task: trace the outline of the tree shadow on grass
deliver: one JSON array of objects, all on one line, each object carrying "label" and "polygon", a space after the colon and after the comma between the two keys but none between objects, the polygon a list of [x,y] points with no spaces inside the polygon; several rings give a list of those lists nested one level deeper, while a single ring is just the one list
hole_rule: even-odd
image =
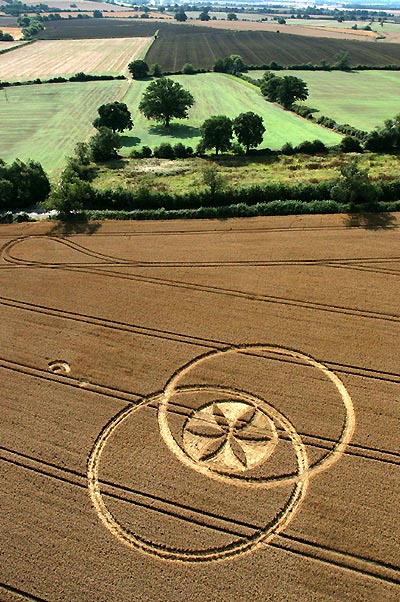
[{"label": "tree shadow on grass", "polygon": [[166,138],[177,138],[181,139],[192,138],[200,137],[200,132],[199,128],[183,124],[173,124],[167,128],[162,125],[153,125],[149,127],[149,133],[153,135],[162,136]]},{"label": "tree shadow on grass", "polygon": [[397,227],[397,218],[390,213],[351,213],[345,218],[345,227],[358,227],[371,230],[382,230],[380,229],[390,230]]},{"label": "tree shadow on grass", "polygon": [[52,236],[58,236],[67,237],[76,234],[83,234],[92,235],[100,229],[102,225],[99,221],[89,221],[85,213],[83,212],[68,216],[60,216],[58,222],[53,227],[48,234]]},{"label": "tree shadow on grass", "polygon": [[121,138],[122,146],[125,147],[134,147],[138,146],[141,142],[141,138],[140,138],[136,136],[122,135]]}]

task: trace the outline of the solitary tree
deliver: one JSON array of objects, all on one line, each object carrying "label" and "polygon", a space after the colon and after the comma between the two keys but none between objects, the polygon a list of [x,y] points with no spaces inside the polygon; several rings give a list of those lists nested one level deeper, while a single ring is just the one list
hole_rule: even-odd
[{"label": "solitary tree", "polygon": [[138,109],[144,114],[147,119],[152,119],[162,122],[167,129],[170,124],[171,118],[180,118],[178,119],[188,118],[188,109],[194,105],[194,97],[178,83],[168,78],[163,77],[152,82],[147,88],[143,95]]},{"label": "solitary tree", "polygon": [[205,185],[209,187],[210,193],[212,198],[214,198],[216,193],[223,189],[225,183],[216,166],[214,165],[205,167],[202,171],[202,178]]},{"label": "solitary tree", "polygon": [[239,114],[240,115],[233,120],[233,130],[240,144],[242,144],[246,149],[247,154],[249,151],[250,147],[255,147],[262,143],[265,130],[262,117],[251,111]]},{"label": "solitary tree", "polygon": [[147,77],[149,69],[148,64],[143,60],[138,59],[133,61],[128,65],[128,69],[134,79],[142,79],[146,77]]},{"label": "solitary tree", "polygon": [[184,22],[187,20],[187,16],[182,7],[181,9],[176,12],[174,16],[174,17],[177,21]]},{"label": "solitary tree", "polygon": [[305,100],[308,96],[308,90],[305,82],[299,78],[294,76],[277,77],[273,74],[269,73],[264,75],[261,86],[261,91],[263,95],[267,97],[269,101],[281,103],[286,108],[290,108],[296,100]]},{"label": "solitary tree", "polygon": [[330,190],[331,196],[334,200],[345,203],[349,203],[351,208],[360,204],[373,202],[375,195],[375,190],[373,185],[368,176],[368,169],[361,169],[357,160],[353,160],[349,163],[341,168],[341,176]]},{"label": "solitary tree", "polygon": [[218,155],[220,151],[227,151],[231,146],[231,142],[233,134],[232,127],[232,121],[226,116],[219,115],[221,116],[213,116],[204,121],[200,128],[202,139],[200,143],[205,150],[215,148],[216,155]]},{"label": "solitary tree", "polygon": [[352,67],[350,67],[351,60],[350,55],[348,51],[342,51],[336,55],[336,61],[334,65],[335,68],[341,70],[348,70]]},{"label": "solitary tree", "polygon": [[306,100],[308,96],[308,91],[307,86],[305,82],[299,78],[294,76],[286,76],[283,77],[278,89],[278,101],[286,108],[290,108],[296,100]]},{"label": "solitary tree", "polygon": [[227,19],[230,21],[237,21],[237,15],[234,13],[231,12],[227,14]]},{"label": "solitary tree", "polygon": [[204,9],[199,15],[199,20],[204,21],[209,21],[211,18],[208,13],[208,9]]},{"label": "solitary tree", "polygon": [[119,135],[110,129],[105,127],[101,127],[96,134],[93,135],[89,142],[89,146],[91,151],[92,157],[95,162],[100,161],[106,161],[112,159],[117,156],[116,150],[122,146],[121,140]]},{"label": "solitary tree", "polygon": [[93,13],[93,17],[96,18],[101,18],[103,17],[103,13],[99,10],[94,10]]},{"label": "solitary tree", "polygon": [[94,120],[93,125],[97,129],[104,127],[111,129],[114,132],[121,132],[127,129],[132,129],[133,125],[131,118],[131,114],[126,104],[117,101],[115,102],[109,103],[102,105],[98,108],[99,117]]}]

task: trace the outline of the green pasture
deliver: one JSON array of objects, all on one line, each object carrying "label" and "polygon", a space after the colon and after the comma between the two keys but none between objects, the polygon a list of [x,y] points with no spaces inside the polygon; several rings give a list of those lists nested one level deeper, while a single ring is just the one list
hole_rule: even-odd
[{"label": "green pasture", "polygon": [[52,176],[61,169],[66,156],[71,154],[76,143],[86,139],[92,129],[91,123],[97,114],[97,107],[101,104],[115,100],[125,87],[127,82],[116,81],[102,82],[47,84],[5,88],[0,91],[0,158],[9,161],[18,158],[25,160],[31,158],[39,161]]},{"label": "green pasture", "polygon": [[134,127],[131,132],[125,132],[123,137],[124,147],[120,153],[127,156],[133,147],[147,146],[154,147],[163,142],[176,143],[180,142],[195,147],[200,139],[199,127],[205,119],[213,115],[226,115],[233,118],[242,112],[252,111],[262,116],[266,130],[262,146],[277,150],[288,141],[295,145],[305,140],[321,139],[326,145],[334,145],[340,142],[341,137],[335,133],[323,128],[265,101],[256,87],[224,74],[214,74],[182,75],[172,77],[194,96],[195,103],[190,111],[188,120],[174,120],[168,130],[161,125],[146,119],[137,109],[143,93],[149,83],[148,81],[133,81],[123,100],[131,111]]},{"label": "green pasture", "polygon": [[[341,124],[347,123],[364,130],[369,131],[400,112],[400,72],[382,71],[377,70],[353,72],[334,71],[330,72],[312,71],[284,71],[277,73],[277,75],[295,75],[308,83],[309,97],[303,104],[318,109],[319,113],[314,113],[328,116]],[[265,71],[249,71],[248,75],[253,78],[261,78]]]}]

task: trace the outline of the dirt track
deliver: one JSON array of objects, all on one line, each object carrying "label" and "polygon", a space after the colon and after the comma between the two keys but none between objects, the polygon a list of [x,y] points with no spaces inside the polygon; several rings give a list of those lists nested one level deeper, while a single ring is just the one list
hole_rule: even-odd
[{"label": "dirt track", "polygon": [[6,562],[2,562],[0,600],[180,602],[193,601],[396,601],[400,595],[399,526],[397,512],[400,455],[398,445],[400,365],[399,288],[400,264],[399,215],[373,221],[341,216],[290,217],[223,221],[125,222],[100,223],[66,234],[44,223],[0,226],[2,434],[2,480],[6,498],[1,520]]}]

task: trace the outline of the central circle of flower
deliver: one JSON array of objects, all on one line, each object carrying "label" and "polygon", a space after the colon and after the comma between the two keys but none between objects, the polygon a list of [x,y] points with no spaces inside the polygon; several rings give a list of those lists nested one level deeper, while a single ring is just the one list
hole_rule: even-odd
[{"label": "central circle of flower", "polygon": [[192,459],[205,464],[212,470],[221,470],[231,472],[248,470],[265,461],[271,454],[278,440],[278,436],[274,425],[270,418],[254,406],[244,402],[233,400],[219,400],[201,407],[188,419],[184,427],[183,440],[185,450]]}]

